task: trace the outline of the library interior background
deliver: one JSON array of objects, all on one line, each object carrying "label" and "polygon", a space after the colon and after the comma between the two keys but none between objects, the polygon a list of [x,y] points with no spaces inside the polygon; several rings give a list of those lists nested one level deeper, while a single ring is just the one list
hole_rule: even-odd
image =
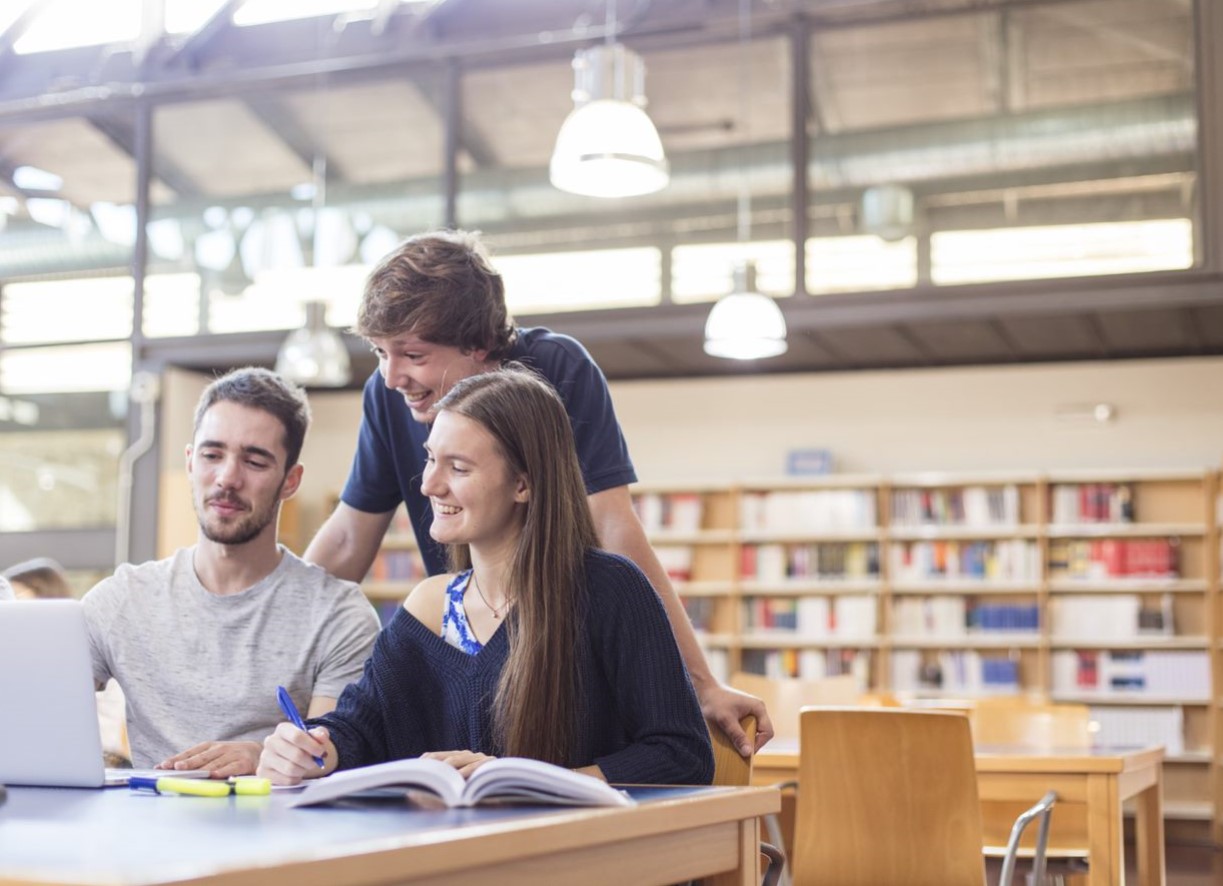
[{"label": "library interior background", "polygon": [[[1163,744],[1168,836],[1223,843],[1223,590],[1220,579],[1223,445],[1223,7],[1207,0],[156,0],[0,3],[0,567],[43,554],[65,565],[79,594],[122,562],[161,557],[196,537],[183,461],[195,399],[213,376],[236,365],[275,365],[290,334],[339,337],[346,362],[308,381],[315,420],[304,449],[305,484],[282,516],[281,540],[300,553],[335,503],[355,447],[362,384],[376,366],[367,346],[349,333],[368,269],[404,236],[444,227],[482,231],[518,322],[574,335],[605,371],[640,479],[635,503],[718,672],[810,677],[853,673],[864,687],[923,697],[1022,693],[1089,704],[1105,738]],[[657,135],[621,193],[611,171],[574,192],[556,136],[600,101],[637,115],[602,132],[614,140],[640,124]],[[708,340],[711,311],[751,288],[773,327],[761,356],[739,359]],[[385,612],[421,577],[409,532],[398,524],[363,587]]]}]

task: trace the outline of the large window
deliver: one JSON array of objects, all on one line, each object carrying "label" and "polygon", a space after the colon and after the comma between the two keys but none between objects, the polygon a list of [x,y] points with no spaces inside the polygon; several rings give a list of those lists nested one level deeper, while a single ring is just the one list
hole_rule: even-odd
[{"label": "large window", "polygon": [[[816,235],[856,233],[889,241],[915,237],[911,276],[921,283],[945,284],[1180,269],[1197,264],[1192,245],[1198,203],[1192,6],[1177,0],[1075,1],[993,8],[931,18],[816,31],[811,40],[811,197]],[[861,290],[911,285],[889,260],[857,279]],[[821,279],[838,276],[836,255],[814,250],[808,270],[809,290],[819,292]]]}]

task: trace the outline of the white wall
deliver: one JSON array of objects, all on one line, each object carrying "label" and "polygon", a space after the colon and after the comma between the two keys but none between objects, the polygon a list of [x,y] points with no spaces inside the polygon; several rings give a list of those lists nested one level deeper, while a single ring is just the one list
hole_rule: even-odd
[{"label": "white wall", "polygon": [[[830,448],[838,471],[888,473],[897,471],[1141,467],[1218,467],[1223,453],[1223,358],[1188,359],[747,377],[659,382],[620,382],[612,385],[614,402],[642,481],[709,480],[783,475],[789,449]],[[1117,416],[1109,423],[1059,417],[1059,409],[1111,403]]]},{"label": "white wall", "polygon": [[[640,477],[645,482],[694,481],[717,482],[783,475],[789,449],[829,448],[839,471],[875,473],[929,470],[1027,470],[1057,468],[1218,467],[1223,456],[1223,358],[772,376],[613,383],[611,392]],[[298,498],[301,525],[307,538],[326,516],[330,498],[341,490],[350,465],[360,418],[359,392],[310,394],[314,420],[301,457],[307,471]],[[192,408],[207,378],[176,372],[185,377],[167,385],[162,438],[163,474],[182,475],[182,449],[190,439]],[[1088,406],[1105,401],[1116,409],[1116,418],[1107,424],[1057,417],[1060,408]],[[175,494],[189,508],[184,490]]]}]

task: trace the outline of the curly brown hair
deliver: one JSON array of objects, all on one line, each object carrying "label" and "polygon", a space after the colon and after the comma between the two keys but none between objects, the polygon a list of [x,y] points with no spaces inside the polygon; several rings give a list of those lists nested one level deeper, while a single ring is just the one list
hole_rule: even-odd
[{"label": "curly brown hair", "polygon": [[429,342],[456,347],[466,352],[485,349],[490,361],[506,358],[518,334],[505,304],[503,283],[477,233],[462,231],[438,231],[412,236],[383,258],[367,279],[354,331],[365,339],[394,337],[409,332]]}]

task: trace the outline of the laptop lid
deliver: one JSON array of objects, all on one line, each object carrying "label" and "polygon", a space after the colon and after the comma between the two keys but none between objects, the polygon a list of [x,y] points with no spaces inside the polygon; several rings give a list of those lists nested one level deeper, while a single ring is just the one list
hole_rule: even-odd
[{"label": "laptop lid", "polygon": [[32,600],[0,603],[0,711],[4,712],[5,727],[0,730],[0,784],[99,788],[105,782],[105,773],[84,610],[78,600]]}]

